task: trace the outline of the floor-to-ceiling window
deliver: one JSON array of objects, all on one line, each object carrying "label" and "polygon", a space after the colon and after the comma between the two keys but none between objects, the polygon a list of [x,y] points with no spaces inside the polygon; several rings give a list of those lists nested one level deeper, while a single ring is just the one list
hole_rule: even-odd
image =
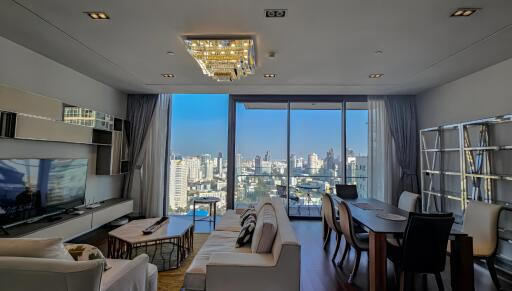
[{"label": "floor-to-ceiling window", "polygon": [[[192,197],[219,197],[218,210],[221,214],[226,208],[227,137],[228,121],[228,94],[173,94],[172,101],[170,140],[170,150],[168,179],[168,213],[173,214],[192,215]],[[207,215],[207,205],[198,205],[196,215]]]},{"label": "floor-to-ceiling window", "polygon": [[233,200],[235,208],[257,203],[262,197],[273,196],[282,198],[291,216],[320,216],[321,195],[326,192],[333,192],[334,186],[339,183],[356,184],[361,197],[367,195],[367,183],[368,115],[365,97],[320,96],[231,96],[230,127],[230,140],[233,144],[230,154],[233,160],[232,184],[228,185],[228,191],[233,191]]}]

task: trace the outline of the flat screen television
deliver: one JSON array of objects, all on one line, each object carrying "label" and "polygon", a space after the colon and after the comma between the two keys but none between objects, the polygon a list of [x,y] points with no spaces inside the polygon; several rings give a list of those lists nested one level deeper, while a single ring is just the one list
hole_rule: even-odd
[{"label": "flat screen television", "polygon": [[88,159],[0,159],[0,226],[5,226],[49,214],[60,212],[66,209],[85,204],[85,199]]}]

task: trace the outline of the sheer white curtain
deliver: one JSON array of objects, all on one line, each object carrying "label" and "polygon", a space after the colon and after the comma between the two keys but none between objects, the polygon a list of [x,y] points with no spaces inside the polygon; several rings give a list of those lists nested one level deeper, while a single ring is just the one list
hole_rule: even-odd
[{"label": "sheer white curtain", "polygon": [[394,203],[396,193],[397,177],[400,177],[397,161],[394,152],[394,147],[387,114],[385,100],[386,97],[380,96],[368,96],[368,150],[368,196],[390,204]]},{"label": "sheer white curtain", "polygon": [[137,162],[140,166],[140,198],[138,208],[143,216],[148,217],[159,217],[163,215],[164,205],[165,186],[166,180],[166,164],[167,144],[169,120],[169,114],[171,102],[171,94],[159,94],[153,115],[143,147],[142,154]]}]

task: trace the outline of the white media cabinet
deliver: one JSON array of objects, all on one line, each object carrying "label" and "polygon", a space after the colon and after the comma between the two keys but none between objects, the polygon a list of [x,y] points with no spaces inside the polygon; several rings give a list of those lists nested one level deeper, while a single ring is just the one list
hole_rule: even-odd
[{"label": "white media cabinet", "polygon": [[52,237],[60,237],[67,241],[89,232],[118,218],[131,213],[133,210],[133,200],[116,198],[101,202],[101,206],[93,209],[89,209],[83,208],[84,213],[80,215],[68,214],[60,214],[56,216],[63,217],[56,221],[51,222],[44,218],[37,222],[15,226],[7,229],[9,235],[0,234],[0,238],[15,237],[37,238]]}]

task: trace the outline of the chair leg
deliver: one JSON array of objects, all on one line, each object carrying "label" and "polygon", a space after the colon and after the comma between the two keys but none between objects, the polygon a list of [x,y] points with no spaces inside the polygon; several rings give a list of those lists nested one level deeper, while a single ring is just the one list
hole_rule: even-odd
[{"label": "chair leg", "polygon": [[361,251],[356,249],[356,258],[354,266],[352,272],[349,276],[348,283],[352,283],[357,273],[359,266],[361,254]]},{"label": "chair leg", "polygon": [[335,259],[338,253],[338,252],[340,245],[341,238],[341,234],[336,232],[336,245],[331,261],[334,262],[335,262]]},{"label": "chair leg", "polygon": [[494,257],[489,257],[484,260],[486,260],[487,266],[493,282],[497,290],[502,290],[501,287],[496,271],[494,263]]},{"label": "chair leg", "polygon": [[439,291],[444,291],[444,287],[441,275],[440,273],[434,273],[435,277],[438,288]]},{"label": "chair leg", "polygon": [[339,263],[340,266],[342,266],[345,258],[346,258],[347,255],[351,248],[350,244],[346,241],[345,242],[345,246],[341,261]]},{"label": "chair leg", "polygon": [[323,249],[326,249],[326,247],[329,241],[330,241],[330,237],[332,232],[332,230],[333,229],[329,228],[324,241],[323,244]]}]

